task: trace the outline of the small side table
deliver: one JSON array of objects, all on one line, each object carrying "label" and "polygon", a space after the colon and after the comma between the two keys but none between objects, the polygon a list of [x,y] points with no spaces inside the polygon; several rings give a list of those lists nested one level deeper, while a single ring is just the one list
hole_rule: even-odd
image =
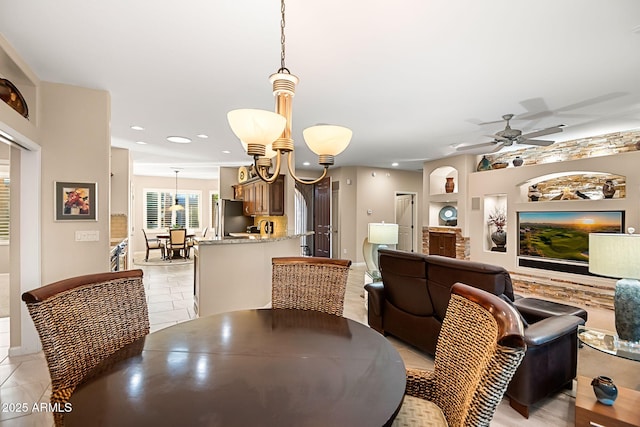
[{"label": "small side table", "polygon": [[591,379],[582,376],[578,376],[577,381],[577,388],[575,404],[575,427],[605,426],[610,427],[635,427],[640,426],[640,392],[622,387],[618,387],[618,396],[613,406],[609,406],[599,403],[596,398],[591,385]]},{"label": "small side table", "polygon": [[[599,403],[596,398],[589,378],[582,376],[578,376],[575,406],[575,427],[603,426],[612,427],[635,427],[640,426],[640,391],[638,391],[617,385],[618,391],[618,396],[613,405],[609,406]],[[620,340],[614,332],[599,330],[584,326],[578,326],[578,337],[585,345],[610,355],[640,362],[640,344]]]}]

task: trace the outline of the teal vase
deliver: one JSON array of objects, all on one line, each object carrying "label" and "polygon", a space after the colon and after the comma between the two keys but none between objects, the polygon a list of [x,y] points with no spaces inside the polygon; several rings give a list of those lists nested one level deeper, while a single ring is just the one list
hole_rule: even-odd
[{"label": "teal vase", "polygon": [[613,382],[611,378],[604,376],[598,376],[592,380],[591,384],[593,387],[594,392],[598,401],[603,404],[609,406],[613,405],[613,404],[616,399],[618,394],[618,390],[616,386]]}]

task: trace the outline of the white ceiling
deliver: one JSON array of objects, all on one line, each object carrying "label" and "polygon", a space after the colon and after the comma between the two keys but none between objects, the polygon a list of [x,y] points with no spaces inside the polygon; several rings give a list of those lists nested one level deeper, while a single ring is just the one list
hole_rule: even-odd
[{"label": "white ceiling", "polygon": [[[564,132],[544,138],[559,141],[614,131],[640,128],[640,0],[406,0],[402,1],[289,0],[286,5],[286,66],[301,79],[293,105],[293,128],[298,168],[304,160],[316,165],[317,159],[303,144],[302,129],[318,123],[341,124],[354,130],[351,145],[336,160],[336,166],[359,165],[388,168],[395,160],[401,169],[421,169],[422,161],[456,154],[452,145],[488,142],[491,134],[503,129],[503,123],[483,124],[501,119],[506,112],[536,120],[513,120],[512,127],[528,131],[565,123]],[[173,176],[173,167],[183,168],[182,177],[215,177],[219,166],[251,163],[225,120],[227,111],[238,108],[275,108],[268,77],[280,67],[280,3],[276,0],[119,0],[103,1],[71,0],[0,1],[0,30],[42,80],[108,90],[112,98],[112,145],[131,149],[136,173]],[[170,134],[191,137],[194,142],[184,146],[165,141]],[[145,131],[133,131],[131,125],[144,125]],[[195,137],[199,133],[209,134],[208,140]]]}]

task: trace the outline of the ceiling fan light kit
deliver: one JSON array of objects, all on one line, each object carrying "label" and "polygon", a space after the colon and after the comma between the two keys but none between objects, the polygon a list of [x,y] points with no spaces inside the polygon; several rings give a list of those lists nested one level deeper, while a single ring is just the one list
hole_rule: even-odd
[{"label": "ceiling fan light kit", "polygon": [[[297,177],[294,172],[293,161],[294,141],[291,135],[292,101],[299,79],[285,67],[285,2],[281,0],[281,68],[269,77],[276,100],[276,112],[252,109],[242,109],[230,111],[227,116],[231,129],[245,147],[247,154],[253,157],[256,173],[264,182],[273,183],[278,178],[281,168],[281,157],[286,154],[289,173],[294,180],[302,184],[315,184],[326,176],[328,167],[334,164],[334,157],[346,149],[351,140],[352,133],[350,129],[340,126],[321,124],[303,130],[303,136],[308,146],[318,157],[318,162],[323,168],[322,176],[313,180],[304,180]],[[275,157],[275,165],[270,173],[272,165],[271,157]]]}]

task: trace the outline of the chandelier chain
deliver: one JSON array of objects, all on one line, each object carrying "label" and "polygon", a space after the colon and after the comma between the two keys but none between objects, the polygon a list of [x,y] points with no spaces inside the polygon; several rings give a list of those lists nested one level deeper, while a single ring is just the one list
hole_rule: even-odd
[{"label": "chandelier chain", "polygon": [[281,33],[281,67],[277,72],[285,72],[283,71],[290,72],[286,67],[285,62],[285,28],[286,24],[285,15],[285,1],[281,0],[281,21],[280,25]]}]

